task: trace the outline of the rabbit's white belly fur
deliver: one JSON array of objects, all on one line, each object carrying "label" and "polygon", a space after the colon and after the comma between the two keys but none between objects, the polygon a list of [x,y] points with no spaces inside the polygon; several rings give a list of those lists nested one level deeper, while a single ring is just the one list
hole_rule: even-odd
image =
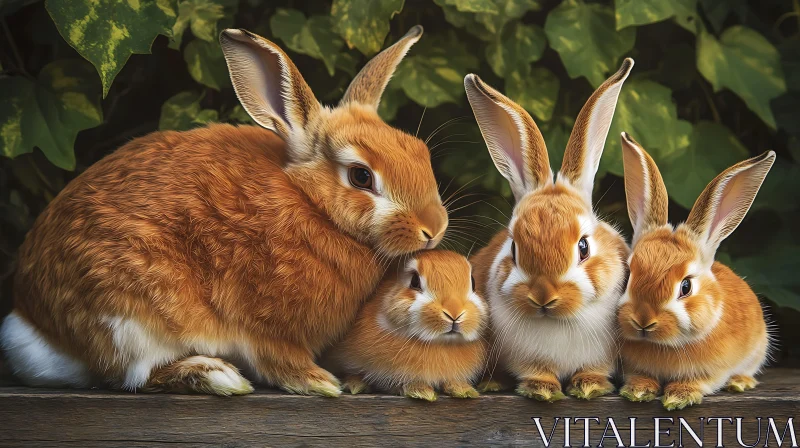
[{"label": "rabbit's white belly fur", "polygon": [[[249,368],[250,347],[241,341],[179,340],[169,341],[154,337],[153,333],[133,319],[127,318],[103,316],[99,322],[110,329],[115,349],[114,359],[105,360],[125,366],[125,376],[121,379],[123,388],[133,390],[142,387],[147,381],[153,368],[164,366],[194,354],[225,357],[235,361],[244,361],[245,368]],[[0,332],[0,344],[7,356],[15,375],[27,384],[32,386],[85,388],[93,385],[93,379],[86,365],[49,344],[35,327],[13,311],[3,322]]]},{"label": "rabbit's white belly fur", "polygon": [[503,359],[536,360],[552,363],[557,369],[556,374],[560,379],[565,379],[584,367],[604,366],[614,362],[615,351],[614,336],[615,332],[614,313],[616,304],[614,300],[604,298],[595,303],[583,306],[578,317],[567,320],[544,318],[531,318],[520,321],[510,313],[502,298],[490,297],[492,308],[492,324],[496,330],[497,344]]},{"label": "rabbit's white belly fur", "polygon": [[33,386],[55,387],[64,386],[83,388],[90,385],[91,379],[87,368],[83,363],[59,351],[48,343],[36,328],[14,311],[3,320],[0,330],[0,345],[5,353],[15,375],[27,384]]}]

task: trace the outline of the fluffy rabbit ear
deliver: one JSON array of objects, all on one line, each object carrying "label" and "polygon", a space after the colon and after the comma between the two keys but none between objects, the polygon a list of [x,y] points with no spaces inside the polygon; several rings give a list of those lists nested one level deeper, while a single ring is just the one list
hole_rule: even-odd
[{"label": "fluffy rabbit ear", "polygon": [[498,170],[509,182],[517,202],[526,194],[552,182],[553,177],[543,136],[530,115],[522,108],[508,98],[486,84],[477,75],[469,74],[464,79],[466,93],[478,124],[491,156]]},{"label": "fluffy rabbit ear", "polygon": [[632,246],[644,232],[650,228],[665,225],[668,221],[668,194],[661,175],[655,163],[648,153],[626,133],[621,133],[625,188],[628,212],[634,231]]},{"label": "fluffy rabbit ear", "polygon": [[563,178],[579,191],[590,206],[594,180],[611,123],[620,91],[634,64],[633,58],[626,58],[619,70],[602,84],[592,95],[581,110],[578,116],[566,148],[561,169],[559,173],[559,180]]},{"label": "fluffy rabbit ear", "polygon": [[377,55],[369,61],[352,81],[340,102],[340,105],[351,102],[372,106],[377,110],[382,94],[397,66],[406,54],[412,45],[418,41],[423,32],[422,26],[418,25],[413,27],[397,42]]},{"label": "fluffy rabbit ear", "polygon": [[775,151],[769,151],[758,156],[739,163],[727,169],[710,182],[694,204],[686,223],[698,236],[700,245],[704,248],[704,255],[707,260],[713,260],[713,256],[722,240],[729,236],[740,224],[753,202],[765,178],[772,166],[775,159]]},{"label": "fluffy rabbit ear", "polygon": [[[307,124],[319,113],[321,106],[289,57],[275,44],[257,35],[241,29],[226,29],[221,33],[220,42],[229,70],[233,86],[242,105],[256,123],[275,132],[285,140],[289,141],[302,135]],[[302,145],[292,145],[297,148]]]}]

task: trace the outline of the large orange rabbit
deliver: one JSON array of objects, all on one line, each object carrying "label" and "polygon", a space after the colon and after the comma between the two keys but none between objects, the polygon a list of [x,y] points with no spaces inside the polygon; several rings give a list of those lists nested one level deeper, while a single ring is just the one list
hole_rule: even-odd
[{"label": "large orange rabbit", "polygon": [[720,242],[733,232],[745,216],[775,159],[775,153],[771,151],[737,164],[723,172],[708,185],[694,205],[686,222],[675,227],[668,224],[668,201],[666,187],[653,160],[628,134],[622,134],[625,185],[629,215],[634,229],[628,288],[621,301],[618,317],[623,336],[622,354],[625,382],[620,394],[633,401],[652,401],[663,391],[662,403],[667,410],[679,409],[701,402],[703,395],[714,393],[725,385],[729,390],[741,392],[756,386],[754,375],[762,368],[768,356],[770,338],[759,301],[746,282],[729,268],[713,260]]},{"label": "large orange rabbit", "polygon": [[252,373],[254,378],[295,393],[335,396],[341,392],[336,378],[315,364],[315,357],[349,328],[360,306],[379,282],[389,258],[437,245],[449,221],[439,196],[425,143],[385,124],[376,113],[380,97],[397,64],[423,32],[417,25],[398,42],[372,59],[356,77],[336,108],[320,105],[289,57],[275,44],[244,30],[225,30],[220,38],[237,95],[250,116],[264,128],[221,125],[185,132],[158,132],[131,142],[82,173],[57,196],[40,216],[21,247],[15,283],[14,311],[3,322],[0,338],[14,372],[30,385],[83,387],[98,384],[133,390],[238,394],[251,392],[250,383],[226,359]]}]

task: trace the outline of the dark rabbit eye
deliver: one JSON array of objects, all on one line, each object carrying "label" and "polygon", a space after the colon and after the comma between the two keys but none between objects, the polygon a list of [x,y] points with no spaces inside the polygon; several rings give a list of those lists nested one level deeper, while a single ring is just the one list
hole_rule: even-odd
[{"label": "dark rabbit eye", "polygon": [[351,166],[348,171],[348,177],[351,184],[352,185],[357,188],[367,190],[373,190],[373,176],[371,172],[366,168],[362,166]]},{"label": "dark rabbit eye", "polygon": [[688,278],[683,279],[680,285],[679,292],[679,298],[683,298],[691,294],[692,290],[692,284],[690,278],[686,277]]},{"label": "dark rabbit eye", "polygon": [[410,289],[421,290],[421,280],[418,273],[417,272],[413,272],[411,278],[410,285]]},{"label": "dark rabbit eye", "polygon": [[516,256],[516,246],[514,241],[512,239],[511,250],[512,261],[515,265],[517,263]]},{"label": "dark rabbit eye", "polygon": [[578,246],[580,257],[580,261],[583,261],[589,257],[589,244],[586,238],[587,237],[583,237],[579,240],[578,245]]},{"label": "dark rabbit eye", "polygon": [[474,276],[471,276],[472,291],[474,292],[476,289],[476,284]]}]

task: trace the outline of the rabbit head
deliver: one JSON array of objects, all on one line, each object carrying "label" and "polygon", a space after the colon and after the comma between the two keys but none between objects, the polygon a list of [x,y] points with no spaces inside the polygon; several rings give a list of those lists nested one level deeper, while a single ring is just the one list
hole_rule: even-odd
[{"label": "rabbit head", "polygon": [[277,45],[245,30],[231,29],[223,31],[220,39],[235,90],[244,108],[257,124],[276,133],[286,142],[287,175],[324,211],[338,228],[389,257],[436,246],[443,236],[448,222],[446,211],[442,205],[432,170],[428,148],[421,140],[386,124],[377,114],[380,97],[396,67],[409,49],[421,36],[423,27],[415,26],[396,43],[370,60],[355,78],[336,107],[327,107],[320,104],[291,60]]},{"label": "rabbit head", "polygon": [[628,134],[622,133],[622,141],[625,183],[628,211],[634,230],[628,287],[622,298],[618,318],[624,337],[633,340],[647,340],[657,343],[677,346],[701,339],[715,327],[722,317],[724,301],[728,290],[712,273],[715,253],[721,241],[733,232],[745,216],[775,159],[775,153],[771,151],[734,165],[712,180],[696,201],[686,222],[674,228],[668,224],[668,196],[662,177],[652,158]]},{"label": "rabbit head", "polygon": [[487,319],[487,309],[483,300],[476,294],[474,280],[471,275],[472,268],[466,258],[454,252],[436,250],[419,252],[402,266],[395,276],[388,279],[381,287],[383,294],[379,316],[382,325],[388,331],[399,331],[403,334],[426,341],[452,342],[477,340],[480,336]]},{"label": "rabbit head", "polygon": [[619,71],[597,89],[580,112],[566,148],[561,169],[554,183],[543,136],[530,115],[518,105],[480,80],[475,74],[464,78],[467,95],[492,158],[498,170],[510,183],[516,202],[508,228],[507,238],[503,238],[487,277],[489,294],[496,296],[516,313],[537,317],[560,319],[575,317],[586,305],[598,302],[615,304],[624,283],[627,249],[620,233],[594,215],[591,200],[594,177],[597,170],[620,90],[633,65],[632,59],[626,59]]}]

